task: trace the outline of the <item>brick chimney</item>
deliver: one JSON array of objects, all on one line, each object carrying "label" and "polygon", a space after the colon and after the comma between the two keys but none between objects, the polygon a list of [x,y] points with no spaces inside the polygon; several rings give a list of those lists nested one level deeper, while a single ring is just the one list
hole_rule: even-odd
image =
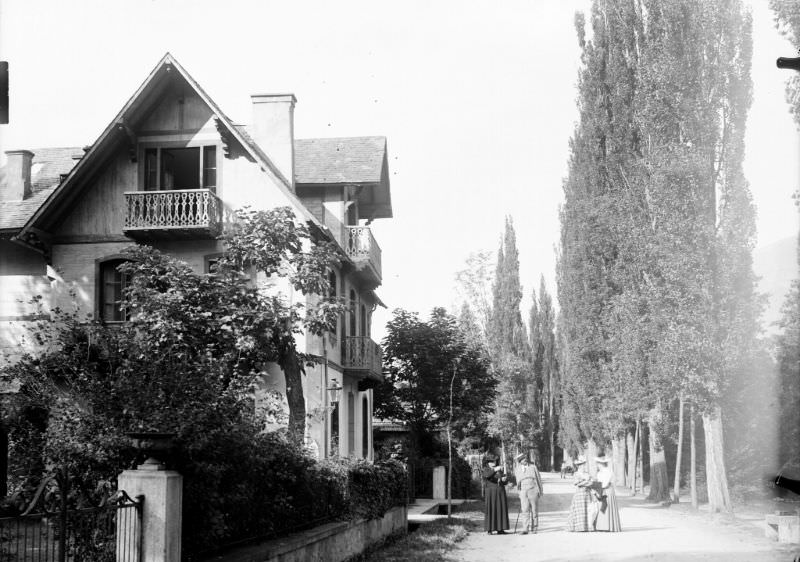
[{"label": "brick chimney", "polygon": [[256,94],[251,96],[253,107],[253,126],[251,133],[253,138],[267,156],[294,188],[294,130],[293,115],[296,99],[293,94]]},{"label": "brick chimney", "polygon": [[12,151],[6,151],[7,160],[5,168],[5,186],[0,192],[0,201],[21,201],[27,198],[31,195],[31,165],[34,154],[27,150],[14,150]]}]

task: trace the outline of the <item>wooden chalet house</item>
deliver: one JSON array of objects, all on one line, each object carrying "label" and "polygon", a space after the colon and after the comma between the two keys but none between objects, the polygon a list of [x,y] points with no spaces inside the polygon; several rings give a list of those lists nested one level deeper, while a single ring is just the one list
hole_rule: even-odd
[{"label": "wooden chalet house", "polygon": [[[383,137],[294,139],[293,116],[296,100],[293,94],[252,95],[253,123],[246,127],[234,124],[170,54],[166,54],[91,147],[7,150],[5,167],[0,169],[0,363],[12,361],[23,352],[24,333],[40,317],[27,302],[33,295],[43,295],[46,309],[70,304],[71,290],[79,297],[81,308],[104,322],[124,321],[117,303],[124,280],[116,270],[122,250],[133,243],[145,243],[185,261],[197,272],[208,272],[209,265],[222,251],[223,216],[246,205],[258,210],[290,205],[296,216],[339,245],[346,259],[340,269],[329,274],[338,294],[346,298],[350,311],[326,337],[302,337],[297,349],[326,358],[320,365],[306,370],[304,393],[308,412],[319,412],[308,421],[307,444],[321,456],[334,453],[361,458],[373,458],[371,381],[381,380],[381,349],[370,337],[372,311],[381,303],[375,292],[382,280],[381,251],[367,224],[373,220],[392,217],[386,141]],[[268,390],[285,391],[282,373],[274,364],[256,396]],[[330,407],[329,389],[341,386],[337,407]]]}]

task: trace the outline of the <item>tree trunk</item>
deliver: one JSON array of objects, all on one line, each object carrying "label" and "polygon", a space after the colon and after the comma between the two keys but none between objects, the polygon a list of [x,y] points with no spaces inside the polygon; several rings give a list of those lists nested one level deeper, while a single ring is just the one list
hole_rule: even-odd
[{"label": "tree trunk", "polygon": [[632,473],[630,477],[631,489],[631,493],[635,496],[637,489],[638,463],[639,457],[641,433],[641,429],[639,420],[637,420],[634,432],[634,438],[633,455],[631,461],[632,467]]},{"label": "tree trunk", "polygon": [[450,523],[452,512],[452,440],[451,427],[453,416],[453,388],[456,375],[456,368],[454,367],[450,383],[449,404],[449,416],[447,426],[448,450],[448,462],[447,485],[447,498],[448,502],[447,507],[447,519]]},{"label": "tree trunk", "polygon": [[697,509],[698,507],[698,503],[696,479],[696,443],[695,439],[696,431],[696,427],[694,411],[694,404],[691,404],[690,409],[690,492],[690,496],[692,508]]},{"label": "tree trunk", "polygon": [[[649,430],[650,472],[648,500],[661,502],[669,499],[669,492],[668,473],[662,440],[655,422],[652,419],[648,424]],[[660,413],[656,413],[655,416],[660,416]]]},{"label": "tree trunk", "polygon": [[683,435],[684,427],[684,402],[682,394],[679,399],[679,423],[677,448],[673,495],[673,503],[679,503],[680,499],[680,480],[681,476],[682,460]]},{"label": "tree trunk", "polygon": [[555,387],[554,378],[551,371],[550,376],[550,389],[548,395],[548,408],[549,430],[550,454],[550,470],[555,471],[555,416],[554,412],[555,406]]},{"label": "tree trunk", "polygon": [[595,459],[598,453],[597,445],[593,438],[590,438],[588,441],[587,464],[590,475],[594,476],[596,473],[596,464]]},{"label": "tree trunk", "polygon": [[614,476],[614,484],[621,487],[625,485],[625,438],[624,437],[617,437],[612,440],[612,454],[613,464],[612,469]]},{"label": "tree trunk", "polygon": [[627,461],[625,486],[633,492],[634,492],[634,482],[636,463],[636,453],[635,430],[631,431],[629,427],[626,431],[626,439]]},{"label": "tree trunk", "polygon": [[296,353],[293,348],[290,352],[286,353],[284,360],[281,365],[284,373],[286,388],[286,396],[289,409],[288,435],[290,440],[297,445],[302,446],[304,441],[305,431],[306,411],[302,383],[302,369]]},{"label": "tree trunk", "polygon": [[706,466],[706,477],[709,506],[712,513],[719,512],[728,512],[733,511],[728,487],[726,470],[724,458],[722,418],[721,407],[716,404],[709,412],[703,414],[703,422],[705,442]]},{"label": "tree trunk", "polygon": [[637,420],[638,432],[638,454],[636,462],[636,478],[634,482],[635,486],[637,481],[640,485],[641,492],[644,493],[644,484],[643,461],[643,443],[644,437],[643,433],[644,427],[641,420]]}]

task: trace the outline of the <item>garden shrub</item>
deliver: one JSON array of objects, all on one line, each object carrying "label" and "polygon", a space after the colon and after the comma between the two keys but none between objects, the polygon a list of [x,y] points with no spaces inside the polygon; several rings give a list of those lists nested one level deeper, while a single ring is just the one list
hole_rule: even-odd
[{"label": "garden shrub", "polygon": [[361,459],[348,461],[348,484],[350,515],[355,518],[371,519],[381,516],[394,506],[406,504],[407,498],[407,476],[404,466],[400,462],[393,460],[372,463]]},{"label": "garden shrub", "polygon": [[[55,470],[66,470],[70,476],[72,505],[95,502],[97,494],[115,489],[117,474],[143,460],[125,433],[151,431],[176,434],[171,465],[184,475],[183,545],[188,557],[236,541],[281,534],[311,526],[321,520],[383,513],[400,487],[396,467],[361,467],[352,475],[348,466],[327,461],[320,463],[307,456],[300,444],[303,424],[289,424],[289,432],[266,433],[265,418],[256,418],[253,391],[259,378],[267,376],[267,364],[286,362],[296,366],[307,359],[294,348],[295,332],[320,333],[344,310],[335,302],[320,303],[321,309],[309,317],[300,312],[303,306],[286,307],[282,299],[260,292],[233,262],[211,275],[197,275],[189,266],[148,247],[129,248],[129,260],[118,268],[131,279],[121,301],[129,320],[113,327],[79,317],[79,311],[51,310],[52,321],[42,321],[33,336],[43,352],[27,356],[0,372],[0,378],[19,383],[17,425],[9,428],[10,448],[25,464],[12,467],[16,488],[30,488]],[[294,256],[292,263],[300,270],[301,279],[292,279],[295,289],[326,295],[328,259],[314,252],[306,257]],[[267,260],[276,275],[286,253],[281,251]],[[275,224],[292,225],[285,212],[279,212]],[[364,479],[380,478],[381,486],[370,487]],[[254,261],[249,254],[235,263]]]}]

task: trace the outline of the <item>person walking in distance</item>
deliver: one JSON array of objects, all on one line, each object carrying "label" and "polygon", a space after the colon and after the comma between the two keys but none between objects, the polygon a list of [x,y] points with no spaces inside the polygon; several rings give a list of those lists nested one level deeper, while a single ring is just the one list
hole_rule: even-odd
[{"label": "person walking in distance", "polygon": [[515,472],[515,476],[520,500],[520,512],[524,514],[522,535],[531,532],[536,532],[538,525],[538,502],[543,492],[541,477],[536,465],[530,461],[525,453],[520,453],[515,458],[518,464]]}]

